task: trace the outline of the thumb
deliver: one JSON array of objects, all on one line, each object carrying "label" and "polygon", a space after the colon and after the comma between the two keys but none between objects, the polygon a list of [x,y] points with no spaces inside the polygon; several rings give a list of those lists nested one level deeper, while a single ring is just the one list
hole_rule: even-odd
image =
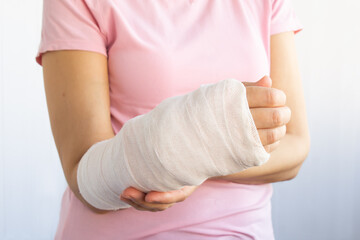
[{"label": "thumb", "polygon": [[267,87],[271,87],[272,83],[272,81],[270,77],[266,75],[265,76],[261,78],[261,79],[256,82],[244,82],[242,83],[246,86],[244,87],[251,86],[256,86]]}]

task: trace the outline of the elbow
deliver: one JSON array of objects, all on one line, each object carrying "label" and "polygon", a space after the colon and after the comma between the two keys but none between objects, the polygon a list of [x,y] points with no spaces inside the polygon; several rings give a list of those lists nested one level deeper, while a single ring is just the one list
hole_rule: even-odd
[{"label": "elbow", "polygon": [[285,181],[289,181],[295,179],[297,177],[301,167],[301,163],[300,165],[291,170],[288,175],[286,179],[285,180]]},{"label": "elbow", "polygon": [[307,158],[309,154],[310,150],[311,142],[309,134],[306,136],[301,138],[301,139],[299,142],[299,147],[300,149],[299,160],[296,166],[292,169],[289,172],[287,179],[286,179],[287,181],[292,180],[297,177],[304,162]]},{"label": "elbow", "polygon": [[70,169],[68,174],[66,174],[69,187],[74,194],[77,199],[81,202],[82,202],[85,207],[86,207],[92,212],[99,215],[107,214],[108,213],[113,211],[109,210],[105,210],[96,208],[86,201],[81,194],[79,190],[79,188],[77,180],[77,174],[79,163],[78,161],[75,166],[70,168],[68,169]]}]

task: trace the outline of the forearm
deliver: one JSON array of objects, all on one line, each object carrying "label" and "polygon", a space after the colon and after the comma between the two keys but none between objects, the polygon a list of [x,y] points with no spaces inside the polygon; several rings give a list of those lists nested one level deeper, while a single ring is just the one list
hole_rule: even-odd
[{"label": "forearm", "polygon": [[244,184],[260,184],[283,181],[293,179],[297,174],[303,162],[306,158],[309,151],[310,141],[309,136],[300,136],[287,134],[282,139],[278,147],[271,154],[268,162],[260,166],[252,167],[238,173],[211,178],[212,179],[219,179]]},{"label": "forearm", "polygon": [[[72,171],[71,170],[71,175],[68,181],[68,183],[69,187],[76,197],[93,212],[97,214],[104,214],[110,212],[114,212],[111,210],[102,210],[94,207],[86,201],[80,193],[79,188],[77,181],[77,177],[78,165],[80,164],[76,164],[76,165]],[[118,209],[120,210],[124,210],[125,208],[123,209]]]},{"label": "forearm", "polygon": [[180,189],[185,186],[199,185],[210,177],[235,173],[252,166],[259,166],[267,160],[269,155],[264,149],[254,133],[257,127],[249,120],[251,116],[246,97],[246,88],[241,82],[235,79],[225,79],[216,83],[202,85],[197,89],[189,93],[168,98],[164,100],[148,113],[140,115],[128,120],[114,137],[96,143],[90,147],[82,157],[79,163],[76,177],[78,185],[76,192],[80,192],[84,199],[94,207],[104,210],[115,210],[128,207],[119,197],[127,187],[131,186],[143,192],[156,191],[162,192]]}]

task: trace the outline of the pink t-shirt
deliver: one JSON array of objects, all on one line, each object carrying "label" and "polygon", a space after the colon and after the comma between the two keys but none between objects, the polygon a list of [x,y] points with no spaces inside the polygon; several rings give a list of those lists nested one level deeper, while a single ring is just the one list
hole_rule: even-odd
[{"label": "pink t-shirt", "polygon": [[[166,98],[195,90],[203,83],[214,83],[227,78],[235,78],[241,81],[255,82],[270,71],[269,60],[270,35],[290,31],[298,32],[301,28],[289,0],[229,0],[225,1],[203,0],[44,0],[41,40],[36,58],[37,63],[41,65],[41,54],[46,51],[73,49],[93,51],[106,55],[108,60],[111,106],[111,119],[114,132],[118,132],[126,121],[140,114],[145,114]],[[190,196],[183,202],[177,203],[165,211],[155,212],[140,211],[133,208],[100,215],[92,212],[79,201],[68,187],[63,194],[60,217],[55,239],[88,239],[256,239],[267,240],[274,239],[271,217],[272,184],[254,185],[237,184],[232,182],[207,180]]]}]

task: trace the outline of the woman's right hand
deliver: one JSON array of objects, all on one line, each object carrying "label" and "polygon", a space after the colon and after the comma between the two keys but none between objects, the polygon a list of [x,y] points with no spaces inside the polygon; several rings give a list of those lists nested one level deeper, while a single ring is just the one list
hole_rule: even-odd
[{"label": "woman's right hand", "polygon": [[291,113],[290,109],[285,105],[286,101],[286,96],[284,92],[278,89],[271,88],[272,82],[268,76],[265,76],[257,82],[243,82],[246,88],[247,98],[251,113],[258,131],[262,143],[265,149],[269,153],[276,149],[279,143],[281,138],[285,136],[286,132],[286,124],[290,121]]},{"label": "woman's right hand", "polygon": [[147,193],[142,192],[134,187],[129,187],[124,190],[120,197],[121,200],[127,203],[132,206],[138,210],[143,211],[150,211],[152,212],[163,211],[170,207],[176,203],[184,201],[188,197],[201,185],[196,186],[184,186],[182,189],[165,192],[152,191]]}]

